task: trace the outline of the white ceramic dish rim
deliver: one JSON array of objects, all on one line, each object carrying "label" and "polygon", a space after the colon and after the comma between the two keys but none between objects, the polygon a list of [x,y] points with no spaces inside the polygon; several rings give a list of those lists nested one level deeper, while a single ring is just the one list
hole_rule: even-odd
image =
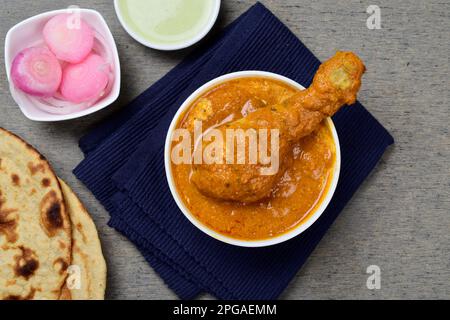
[{"label": "white ceramic dish rim", "polygon": [[11,90],[10,71],[13,58],[9,53],[9,44],[11,40],[11,36],[14,34],[15,30],[35,20],[44,19],[49,19],[58,14],[67,12],[68,9],[61,9],[45,12],[26,19],[13,26],[7,33],[5,39],[5,63],[6,71],[12,97],[18,105],[23,114],[30,120],[42,122],[54,122],[74,119],[89,115],[107,107],[119,98],[121,83],[121,67],[116,44],[111,32],[111,31],[104,18],[98,11],[92,9],[76,8],[82,13],[90,13],[96,15],[99,20],[105,27],[107,40],[113,46],[111,49],[115,67],[114,70],[114,84],[108,97],[101,100],[92,106],[84,110],[64,115],[47,113],[45,116],[34,116],[19,102],[15,96],[15,92]]},{"label": "white ceramic dish rim", "polygon": [[114,7],[118,18],[120,23],[125,30],[130,36],[143,45],[155,49],[165,51],[170,51],[183,49],[189,47],[193,45],[202,39],[207,35],[214,25],[218,17],[220,10],[221,4],[221,0],[214,0],[214,6],[213,11],[208,22],[202,30],[194,37],[178,44],[167,45],[159,44],[149,41],[133,31],[131,27],[124,21],[123,16],[118,3],[121,0],[114,0]]},{"label": "white ceramic dish rim", "polygon": [[318,208],[296,227],[278,236],[271,238],[259,240],[243,240],[234,238],[221,234],[205,225],[190,212],[179,195],[173,178],[170,158],[171,150],[171,137],[180,117],[191,105],[199,96],[212,87],[229,80],[245,77],[265,77],[281,81],[301,90],[306,89],[296,82],[286,77],[270,72],[250,70],[231,73],[216,78],[206,83],[189,96],[181,106],[175,115],[170,125],[165,143],[165,171],[167,180],[173,197],[181,211],[192,224],[211,237],[228,244],[244,247],[262,247],[274,245],[287,241],[299,235],[307,229],[320,217],[327,207],[331,200],[336,189],[339,178],[341,163],[341,154],[338,136],[335,127],[331,118],[326,119],[331,130],[336,150],[335,164],[333,172],[332,180],[324,197]]}]

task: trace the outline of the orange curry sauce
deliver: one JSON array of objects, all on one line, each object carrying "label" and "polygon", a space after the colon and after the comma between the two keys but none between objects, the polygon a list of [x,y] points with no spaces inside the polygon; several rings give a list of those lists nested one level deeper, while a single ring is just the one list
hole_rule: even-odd
[{"label": "orange curry sauce", "polygon": [[[325,122],[314,133],[298,142],[294,147],[290,156],[290,164],[274,189],[270,197],[260,202],[248,204],[213,199],[202,195],[190,181],[191,165],[187,164],[172,165],[173,178],[178,192],[186,207],[206,226],[224,235],[243,240],[261,240],[278,236],[298,226],[317,209],[326,193],[331,182],[335,161],[335,148],[331,130]],[[188,120],[192,116],[191,112],[199,103],[204,104],[213,109],[212,115],[203,121],[203,130],[222,122],[226,118],[232,115],[233,120],[239,119],[253,108],[273,105],[281,102],[299,90],[281,82],[261,77],[253,77],[231,80],[214,87],[202,94],[180,118],[177,128],[186,128],[191,129]],[[173,146],[178,142],[173,142]]]}]

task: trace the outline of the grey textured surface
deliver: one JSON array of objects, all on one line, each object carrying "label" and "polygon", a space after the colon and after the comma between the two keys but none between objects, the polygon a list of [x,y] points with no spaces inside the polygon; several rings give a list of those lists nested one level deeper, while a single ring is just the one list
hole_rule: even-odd
[{"label": "grey textured surface", "polygon": [[[450,0],[412,1],[318,0],[312,1],[282,0],[263,1],[321,60],[329,57],[338,49],[354,50],[361,55],[368,68],[359,100],[390,130],[396,140],[396,145],[389,149],[376,169],[359,190],[283,295],[283,299],[343,299],[450,298],[450,141],[449,134],[450,92],[449,68],[450,38]],[[70,172],[83,157],[77,146],[78,139],[99,121],[120,108],[163,75],[184,57],[188,50],[169,53],[156,51],[143,47],[126,34],[117,20],[111,0],[93,1],[1,1],[2,12],[0,21],[1,47],[7,30],[19,21],[42,12],[75,4],[96,9],[104,15],[116,39],[122,63],[123,85],[119,101],[106,110],[89,117],[62,123],[34,123],[25,118],[10,96],[4,66],[0,65],[0,125],[20,135],[50,159],[57,173],[74,188],[93,216],[98,226],[109,268],[107,296],[112,299],[168,299],[177,298],[147,264],[131,243],[107,226],[107,213],[91,194]],[[220,19],[216,26],[216,30],[233,20],[250,6],[254,1],[223,0]],[[366,9],[372,3],[381,7],[382,30],[369,30],[366,26]],[[373,264],[380,266],[382,274],[381,289],[372,291],[366,288],[366,268]],[[3,50],[0,57],[3,62]]]}]

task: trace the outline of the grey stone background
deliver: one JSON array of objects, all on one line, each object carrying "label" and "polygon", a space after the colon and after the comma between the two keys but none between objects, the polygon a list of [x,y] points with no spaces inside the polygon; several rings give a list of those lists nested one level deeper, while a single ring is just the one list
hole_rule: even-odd
[{"label": "grey stone background", "polygon": [[[338,49],[353,50],[362,56],[368,68],[359,100],[391,131],[397,143],[389,149],[376,169],[359,190],[283,295],[282,299],[345,299],[450,298],[450,171],[449,104],[450,0],[413,1],[361,0],[318,0],[310,1],[288,0],[262,0],[320,59],[326,59]],[[0,125],[20,135],[50,159],[57,173],[74,188],[96,221],[102,241],[109,269],[107,297],[111,299],[171,299],[176,297],[164,284],[129,241],[107,226],[107,213],[86,188],[70,173],[83,157],[77,146],[78,139],[108,115],[119,109],[162,76],[183,58],[189,50],[174,52],[160,52],[141,46],[125,33],[117,20],[111,0],[93,1],[45,0],[12,1],[0,0],[1,14],[0,22],[1,48],[8,29],[23,19],[50,10],[75,5],[96,9],[104,15],[116,39],[122,64],[123,84],[120,99],[111,107],[92,116],[64,123],[35,123],[25,118],[10,96],[4,66],[0,64]],[[220,18],[214,30],[220,29],[244,12],[254,1],[223,0]],[[381,289],[371,291],[366,288],[366,268],[373,263],[380,266],[382,274]],[[366,26],[366,9],[371,3],[381,7],[382,30],[369,30]],[[0,59],[4,58],[2,49]]]}]

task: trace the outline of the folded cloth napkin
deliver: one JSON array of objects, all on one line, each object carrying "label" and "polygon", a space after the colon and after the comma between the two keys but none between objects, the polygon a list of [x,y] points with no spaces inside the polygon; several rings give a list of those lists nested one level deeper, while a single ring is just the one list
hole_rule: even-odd
[{"label": "folded cloth napkin", "polygon": [[257,3],[228,27],[216,38],[200,47],[164,77],[147,90],[120,113],[81,139],[80,145],[86,157],[73,172],[88,187],[109,212],[111,216],[110,225],[125,235],[136,245],[153,268],[159,273],[166,283],[180,298],[187,299],[193,298],[201,292],[207,292],[221,299],[275,299],[281,294],[359,186],[372,170],[388,146],[393,143],[393,138],[365,108],[359,103],[340,111],[333,118],[341,143],[342,163],[339,183],[329,207],[312,226],[298,237],[279,245],[262,248],[243,248],[225,244],[209,237],[194,227],[182,214],[173,200],[165,178],[163,147],[170,121],[183,101],[202,84],[220,75],[234,71],[255,69],[275,72],[286,76],[306,86],[310,84],[320,62],[276,17],[261,4]]}]

